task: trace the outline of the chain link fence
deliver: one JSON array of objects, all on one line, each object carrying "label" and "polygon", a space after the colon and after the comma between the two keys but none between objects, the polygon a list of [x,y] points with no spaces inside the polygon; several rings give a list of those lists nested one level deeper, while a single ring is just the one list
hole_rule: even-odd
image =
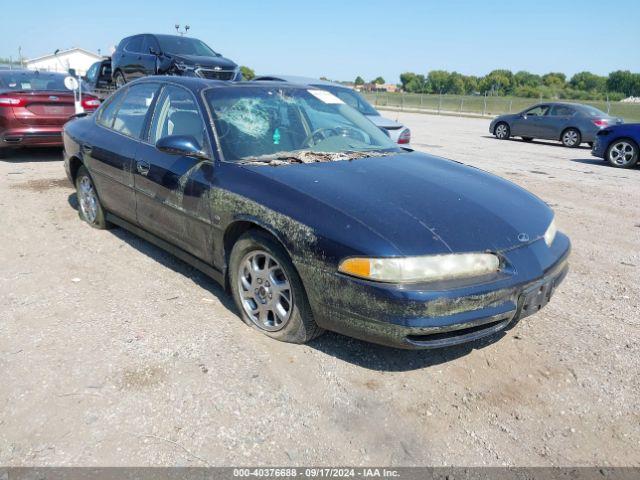
[{"label": "chain link fence", "polygon": [[[502,114],[520,112],[537,103],[545,101],[553,102],[558,100],[510,97],[470,95],[428,94],[377,92],[361,92],[375,107],[406,111],[423,111],[432,113],[452,115],[481,116],[491,117]],[[565,100],[569,102],[580,103],[591,105],[613,116],[621,117],[627,122],[640,122],[640,104],[600,101],[577,101]]]}]

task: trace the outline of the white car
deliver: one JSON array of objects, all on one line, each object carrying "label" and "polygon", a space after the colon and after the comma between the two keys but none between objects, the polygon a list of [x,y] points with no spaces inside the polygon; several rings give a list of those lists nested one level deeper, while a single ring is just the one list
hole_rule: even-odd
[{"label": "white car", "polygon": [[411,135],[410,129],[395,121],[382,116],[360,93],[355,90],[333,82],[306,77],[285,75],[262,75],[256,77],[251,81],[277,81],[310,86],[328,91],[367,117],[378,127],[386,131],[391,139],[396,143],[405,145],[410,143]]}]

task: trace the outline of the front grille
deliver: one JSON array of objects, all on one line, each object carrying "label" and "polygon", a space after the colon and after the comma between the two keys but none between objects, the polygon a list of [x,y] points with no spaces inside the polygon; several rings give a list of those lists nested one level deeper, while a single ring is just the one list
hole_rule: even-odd
[{"label": "front grille", "polygon": [[199,68],[195,70],[196,75],[202,78],[228,81],[233,79],[235,74],[235,70],[219,70]]}]

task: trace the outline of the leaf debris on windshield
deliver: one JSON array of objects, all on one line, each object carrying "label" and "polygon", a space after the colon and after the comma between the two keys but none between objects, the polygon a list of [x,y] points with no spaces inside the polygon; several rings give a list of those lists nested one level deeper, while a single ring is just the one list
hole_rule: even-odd
[{"label": "leaf debris on windshield", "polygon": [[348,161],[362,158],[387,156],[393,154],[393,152],[377,151],[356,151],[334,152],[299,151],[301,152],[282,152],[250,158],[240,162],[246,165],[258,165],[277,166],[295,164],[301,164],[330,162],[348,160]]}]

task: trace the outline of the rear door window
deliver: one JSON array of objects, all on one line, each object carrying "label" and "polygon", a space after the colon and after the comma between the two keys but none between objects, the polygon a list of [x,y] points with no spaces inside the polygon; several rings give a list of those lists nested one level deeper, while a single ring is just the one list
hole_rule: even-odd
[{"label": "rear door window", "polygon": [[125,48],[128,52],[135,53],[141,53],[142,51],[142,47],[143,37],[141,36],[135,36],[128,42]]},{"label": "rear door window", "polygon": [[141,139],[144,129],[146,117],[157,93],[159,85],[155,83],[145,83],[132,86],[128,88],[124,99],[120,104],[113,123],[113,130],[132,138]]},{"label": "rear door window", "polygon": [[558,105],[554,106],[550,114],[550,115],[559,116],[569,116],[573,115],[576,111],[572,108],[564,105]]},{"label": "rear door window", "polygon": [[126,90],[123,89],[115,93],[108,98],[100,109],[97,115],[96,119],[97,123],[107,128],[111,129],[113,126],[113,122],[118,109],[119,105],[125,94]]}]

